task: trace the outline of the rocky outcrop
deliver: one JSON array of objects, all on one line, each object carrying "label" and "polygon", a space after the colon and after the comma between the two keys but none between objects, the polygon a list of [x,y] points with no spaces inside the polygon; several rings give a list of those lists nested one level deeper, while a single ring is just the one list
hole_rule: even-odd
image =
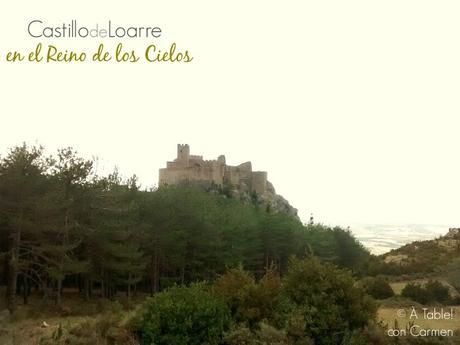
[{"label": "rocky outcrop", "polygon": [[222,188],[224,194],[241,200],[245,202],[250,202],[265,207],[272,212],[278,212],[287,214],[299,219],[297,209],[290,205],[290,203],[282,196],[277,194],[272,184],[267,180],[267,188],[263,193],[259,193],[255,190],[251,190],[251,187],[244,183],[237,185],[228,185],[224,184]]}]

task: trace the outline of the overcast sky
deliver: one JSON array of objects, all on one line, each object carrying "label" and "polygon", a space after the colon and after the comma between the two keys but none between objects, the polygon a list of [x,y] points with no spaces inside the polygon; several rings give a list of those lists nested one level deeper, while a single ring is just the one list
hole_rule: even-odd
[{"label": "overcast sky", "polygon": [[[70,145],[86,156],[100,156],[100,168],[116,166],[126,175],[137,173],[145,187],[158,182],[158,169],[176,156],[176,143],[190,143],[192,154],[199,154],[210,160],[224,153],[230,165],[252,160],[254,169],[267,171],[277,191],[297,207],[306,221],[311,213],[322,223],[345,225],[363,223],[460,225],[459,199],[460,191],[459,126],[460,96],[460,3],[456,1],[246,1],[136,1],[116,3],[112,1],[82,1],[66,2],[21,0],[8,3],[8,10],[0,12],[0,131],[0,153],[23,141],[43,144],[50,150]],[[32,48],[40,41],[27,37],[27,23],[34,18],[54,25],[76,19],[83,24],[104,23],[108,20],[125,25],[160,26],[165,34],[156,42],[163,46],[173,42],[193,53],[194,62],[186,65],[128,64],[6,65],[4,57],[7,50]],[[43,41],[64,48],[95,49],[99,40],[55,40]],[[152,42],[148,40],[123,40],[125,46],[141,48]]]}]

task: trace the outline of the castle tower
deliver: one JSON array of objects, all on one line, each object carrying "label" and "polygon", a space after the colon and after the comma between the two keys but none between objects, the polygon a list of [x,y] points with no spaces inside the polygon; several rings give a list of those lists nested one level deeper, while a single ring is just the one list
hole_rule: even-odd
[{"label": "castle tower", "polygon": [[226,159],[224,155],[220,155],[217,160],[220,164],[225,165],[226,163]]},{"label": "castle tower", "polygon": [[252,190],[261,195],[265,194],[267,190],[267,172],[259,171],[255,172],[252,172]]},{"label": "castle tower", "polygon": [[188,144],[183,144],[185,145],[179,144],[178,143],[177,150],[177,161],[182,163],[184,166],[188,166],[189,165],[190,153],[190,148]]}]

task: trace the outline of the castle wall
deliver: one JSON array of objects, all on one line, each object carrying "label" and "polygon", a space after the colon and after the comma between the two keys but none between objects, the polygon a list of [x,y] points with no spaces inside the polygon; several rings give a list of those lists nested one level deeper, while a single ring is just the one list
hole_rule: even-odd
[{"label": "castle wall", "polygon": [[162,185],[174,185],[179,183],[181,178],[180,174],[180,170],[171,170],[167,168],[163,169],[160,169],[159,176],[159,184]]},{"label": "castle wall", "polygon": [[253,172],[252,175],[252,190],[261,195],[265,194],[267,191],[267,173],[258,171],[259,172]]},{"label": "castle wall", "polygon": [[239,174],[236,167],[228,166],[226,168],[225,177],[225,181],[227,184],[234,185],[238,185],[240,179],[239,178]]},{"label": "castle wall", "polygon": [[205,166],[178,167],[172,168],[160,169],[159,183],[162,185],[166,184],[171,185],[177,184],[183,182],[199,181],[212,182],[219,185],[223,184],[224,171],[223,167],[209,165]]},{"label": "castle wall", "polygon": [[183,182],[205,182],[214,183],[218,185],[229,184],[235,186],[239,186],[246,185],[258,193],[262,194],[267,191],[267,172],[252,172],[252,166],[251,162],[246,162],[237,166],[227,166],[225,156],[221,156],[216,160],[203,160],[202,156],[190,155],[190,150],[188,145],[178,145],[177,150],[177,158],[171,162],[167,162],[167,167],[159,170],[159,185],[174,185]]}]

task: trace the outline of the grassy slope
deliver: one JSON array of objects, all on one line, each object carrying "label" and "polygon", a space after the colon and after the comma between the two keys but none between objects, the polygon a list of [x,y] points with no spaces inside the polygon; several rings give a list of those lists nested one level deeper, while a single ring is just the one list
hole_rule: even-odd
[{"label": "grassy slope", "polygon": [[[130,341],[130,335],[126,333],[123,327],[133,314],[135,310],[147,296],[141,296],[129,303],[125,300],[123,304],[117,302],[113,302],[103,299],[96,299],[84,303],[76,291],[67,291],[64,305],[58,308],[50,301],[46,303],[42,302],[40,296],[31,296],[29,304],[25,305],[20,304],[17,312],[14,316],[0,322],[0,345],[7,345],[60,344],[56,339],[57,334],[62,333],[61,339],[72,337],[80,339],[79,344],[107,344],[110,337],[126,337],[125,344],[136,344]],[[5,305],[0,305],[0,310],[4,309]]]}]

